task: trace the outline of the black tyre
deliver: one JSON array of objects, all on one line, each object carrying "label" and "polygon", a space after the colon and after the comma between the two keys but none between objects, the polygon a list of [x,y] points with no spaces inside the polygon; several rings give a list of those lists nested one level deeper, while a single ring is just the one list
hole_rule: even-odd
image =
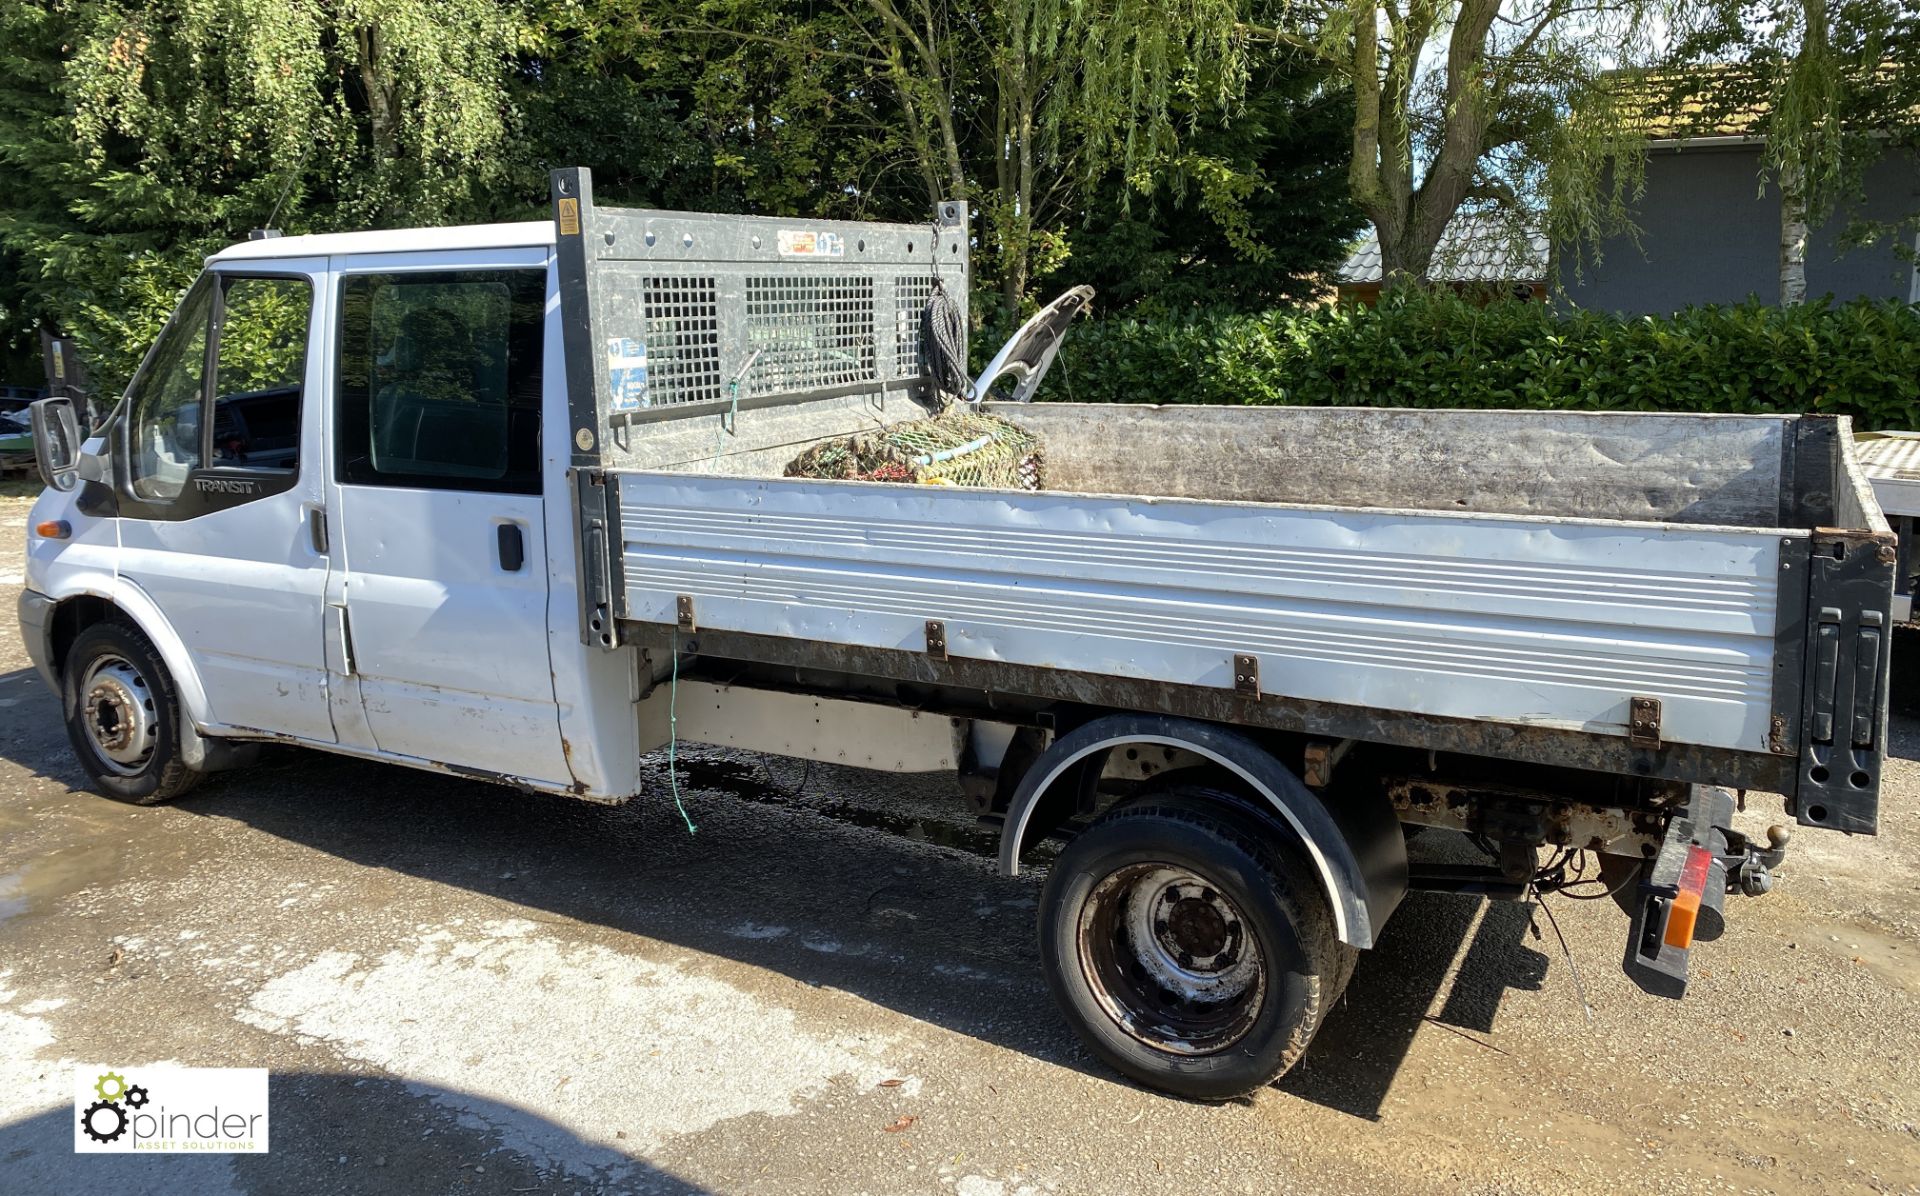
[{"label": "black tyre", "polygon": [[142,805],[160,804],[186,793],[202,776],[181,762],[179,705],[173,681],[150,642],[135,628],[120,622],[103,622],[84,629],[71,645],[64,667],[64,710],[68,733],[76,754],[100,791],[113,798]]},{"label": "black tyre", "polygon": [[1278,1079],[1299,1059],[1350,975],[1355,952],[1336,941],[1332,916],[1313,868],[1262,820],[1226,795],[1183,787],[1139,799],[1108,813],[1068,845],[1052,868],[1040,907],[1041,955],[1052,994],[1084,1042],[1101,1060],[1142,1084],[1194,1099],[1219,1100],[1244,1095]]}]

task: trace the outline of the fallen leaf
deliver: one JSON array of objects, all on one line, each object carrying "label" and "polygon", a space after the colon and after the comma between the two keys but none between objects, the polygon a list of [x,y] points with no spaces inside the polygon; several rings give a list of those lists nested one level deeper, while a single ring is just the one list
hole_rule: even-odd
[{"label": "fallen leaf", "polygon": [[910,1128],[918,1119],[916,1115],[902,1115],[893,1122],[883,1128],[885,1132],[898,1133]]},{"label": "fallen leaf", "polygon": [[124,957],[124,952],[122,948],[116,946],[111,952],[107,961],[107,966],[111,968],[116,966],[121,962]]}]

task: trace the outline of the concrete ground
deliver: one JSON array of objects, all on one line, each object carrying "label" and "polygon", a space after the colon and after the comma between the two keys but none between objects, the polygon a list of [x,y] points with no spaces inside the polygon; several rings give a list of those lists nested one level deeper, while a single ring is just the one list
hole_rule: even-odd
[{"label": "concrete ground", "polygon": [[[1866,840],[1802,831],[1775,895],[1731,902],[1728,934],[1697,952],[1693,993],[1681,1004],[1640,996],[1617,968],[1626,923],[1610,902],[1553,903],[1572,960],[1522,906],[1418,895],[1399,911],[1301,1066],[1274,1089],[1224,1107],[1186,1103],[1129,1086],[1086,1057],[1051,1007],[1038,971],[1033,926],[1037,880],[997,878],[945,779],[887,777],[701,752],[692,760],[691,837],[661,787],[614,809],[288,749],[255,770],[218,776],[175,806],[140,810],[88,794],[49,696],[11,633],[0,634],[0,1192],[365,1193],[1328,1193],[1920,1192],[1920,672],[1900,680],[1881,836]],[[68,1070],[76,1062],[263,1066],[272,1070],[272,1153],[258,1156],[75,1156]],[[0,609],[10,613],[18,586],[26,501],[0,498]],[[1752,795],[1749,821],[1778,818],[1778,799]],[[1920,662],[1920,635],[1905,633],[1895,659]]]}]

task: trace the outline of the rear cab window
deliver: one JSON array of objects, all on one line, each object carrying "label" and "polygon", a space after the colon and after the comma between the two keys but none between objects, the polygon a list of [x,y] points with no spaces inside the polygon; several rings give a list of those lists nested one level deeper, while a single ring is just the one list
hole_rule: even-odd
[{"label": "rear cab window", "polygon": [[546,286],[545,269],[497,269],[441,272],[347,275],[341,279],[337,413],[339,482],[351,484],[534,494],[541,490],[540,427]]}]

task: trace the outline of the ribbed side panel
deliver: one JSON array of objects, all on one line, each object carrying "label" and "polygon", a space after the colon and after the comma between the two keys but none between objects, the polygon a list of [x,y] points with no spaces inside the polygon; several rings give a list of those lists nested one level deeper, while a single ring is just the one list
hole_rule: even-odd
[{"label": "ribbed side panel", "polygon": [[1264,690],[1292,697],[1419,713],[1623,733],[1629,696],[1661,697],[1667,740],[1763,751],[1771,690],[1778,533],[1398,512],[1297,509],[1045,493],[1017,494],[789,480],[747,481],[626,473],[619,478],[626,618],[672,623],[676,595],[695,596],[700,626],[880,648],[922,649],[925,619],[945,620],[951,654],[1090,673],[1229,687],[1233,653],[1257,653]]}]

